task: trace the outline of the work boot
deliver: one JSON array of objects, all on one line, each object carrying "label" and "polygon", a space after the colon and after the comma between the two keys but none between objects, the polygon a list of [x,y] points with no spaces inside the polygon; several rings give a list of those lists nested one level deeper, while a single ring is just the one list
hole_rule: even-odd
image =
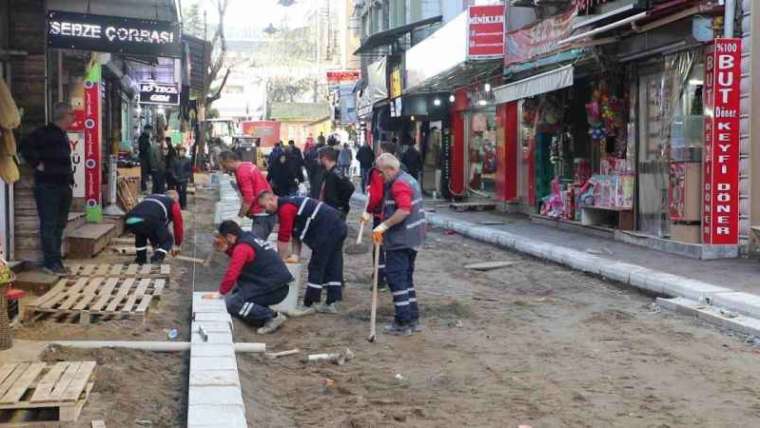
[{"label": "work boot", "polygon": [[315,311],[319,313],[328,314],[337,314],[338,310],[337,306],[335,302],[329,304],[325,303],[322,303],[315,305]]},{"label": "work boot", "polygon": [[417,333],[418,332],[422,332],[423,330],[423,326],[420,322],[419,320],[413,320],[411,323],[411,325],[413,332]]},{"label": "work boot", "polygon": [[384,329],[387,334],[398,336],[410,336],[414,333],[413,328],[410,324],[401,324],[394,320],[391,324],[386,325]]},{"label": "work boot", "polygon": [[277,312],[275,317],[272,318],[265,323],[266,324],[257,330],[257,334],[268,334],[272,333],[278,329],[288,319],[284,314]]},{"label": "work boot", "polygon": [[143,265],[147,263],[146,257],[138,257],[132,262],[139,265]]},{"label": "work boot", "polygon": [[164,261],[165,255],[163,252],[155,252],[152,256],[150,260],[151,264],[160,264]]},{"label": "work boot", "polygon": [[315,309],[314,305],[310,307],[302,306],[304,305],[300,304],[293,310],[288,312],[291,317],[300,317],[313,314],[316,312]]}]

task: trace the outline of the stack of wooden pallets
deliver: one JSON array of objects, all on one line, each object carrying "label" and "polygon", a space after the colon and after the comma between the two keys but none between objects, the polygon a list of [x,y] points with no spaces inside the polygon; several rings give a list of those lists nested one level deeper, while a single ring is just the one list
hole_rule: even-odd
[{"label": "stack of wooden pallets", "polygon": [[55,410],[51,413],[58,416],[58,421],[76,421],[94,385],[94,370],[96,365],[95,361],[80,361],[78,362],[61,362],[49,364],[42,362],[29,362],[0,364],[0,427],[7,423],[14,427],[17,422],[33,420],[39,422],[47,410]]},{"label": "stack of wooden pallets", "polygon": [[70,272],[70,276],[88,276],[117,277],[168,278],[171,274],[171,266],[167,264],[156,265],[150,264],[139,265],[134,264],[73,264],[67,265]]},{"label": "stack of wooden pallets", "polygon": [[81,277],[61,279],[51,290],[24,308],[24,318],[28,319],[36,314],[48,314],[61,317],[79,315],[79,322],[83,324],[89,324],[92,316],[107,317],[139,317],[143,323],[148,310],[153,302],[159,299],[167,280],[154,278]]}]

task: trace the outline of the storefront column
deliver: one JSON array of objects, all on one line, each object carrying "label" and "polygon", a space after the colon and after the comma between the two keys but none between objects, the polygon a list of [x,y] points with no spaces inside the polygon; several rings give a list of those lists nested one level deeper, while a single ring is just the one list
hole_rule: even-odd
[{"label": "storefront column", "polygon": [[[753,13],[753,0],[742,0],[743,19],[741,24],[743,45],[742,50],[744,57],[742,61],[742,81],[741,140],[741,154],[749,156],[749,169],[740,171],[741,177],[740,187],[743,196],[749,194],[749,200],[741,201],[749,204],[749,225],[741,223],[740,234],[752,236],[748,229],[748,225],[756,226],[760,224],[760,149],[756,148],[760,141],[760,121],[754,119],[760,111],[760,85],[752,85],[751,81],[760,71],[760,43],[752,40],[754,34],[760,35],[760,13]],[[757,240],[750,239],[750,251],[757,252],[760,244]],[[745,189],[747,184],[750,189]],[[748,99],[744,100],[745,95]]]},{"label": "storefront column", "polygon": [[464,196],[466,192],[465,185],[465,163],[464,156],[466,144],[465,143],[465,132],[464,113],[467,108],[469,103],[466,89],[460,89],[455,92],[455,101],[451,105],[450,113],[451,125],[452,145],[450,155],[451,178],[449,184],[450,190],[453,198]]},{"label": "storefront column", "polygon": [[497,199],[503,201],[513,201],[517,199],[517,155],[518,151],[517,108],[517,102],[510,102],[512,103],[501,104],[497,106],[496,120],[497,124],[497,160],[496,193]]}]

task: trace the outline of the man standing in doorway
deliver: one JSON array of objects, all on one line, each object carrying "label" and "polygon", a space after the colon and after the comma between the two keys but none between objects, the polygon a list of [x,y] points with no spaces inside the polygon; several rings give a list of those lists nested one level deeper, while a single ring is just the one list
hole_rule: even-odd
[{"label": "man standing in doorway", "polygon": [[152,172],[150,163],[151,153],[151,138],[152,126],[148,123],[144,128],[138,139],[139,158],[141,170],[141,192],[147,192],[147,182]]},{"label": "man standing in doorway", "polygon": [[71,160],[71,147],[66,131],[74,122],[74,112],[68,103],[57,103],[53,110],[53,122],[32,132],[22,144],[22,152],[26,160],[34,170],[35,180],[34,195],[40,222],[40,233],[43,256],[43,269],[50,274],[65,274],[61,252],[63,230],[67,223],[72,200],[73,171]]}]

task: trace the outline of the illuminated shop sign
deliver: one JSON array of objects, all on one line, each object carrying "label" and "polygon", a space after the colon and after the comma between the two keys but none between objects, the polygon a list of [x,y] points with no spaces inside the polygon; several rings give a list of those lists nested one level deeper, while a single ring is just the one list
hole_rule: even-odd
[{"label": "illuminated shop sign", "polygon": [[142,82],[140,85],[139,101],[143,104],[160,104],[179,105],[179,90],[177,85],[173,83],[169,84],[165,83],[147,82]]},{"label": "illuminated shop sign", "polygon": [[167,57],[179,57],[181,53],[180,37],[178,23],[165,21],[138,19],[55,11],[49,11],[48,16],[48,44],[50,48],[72,49]]}]

